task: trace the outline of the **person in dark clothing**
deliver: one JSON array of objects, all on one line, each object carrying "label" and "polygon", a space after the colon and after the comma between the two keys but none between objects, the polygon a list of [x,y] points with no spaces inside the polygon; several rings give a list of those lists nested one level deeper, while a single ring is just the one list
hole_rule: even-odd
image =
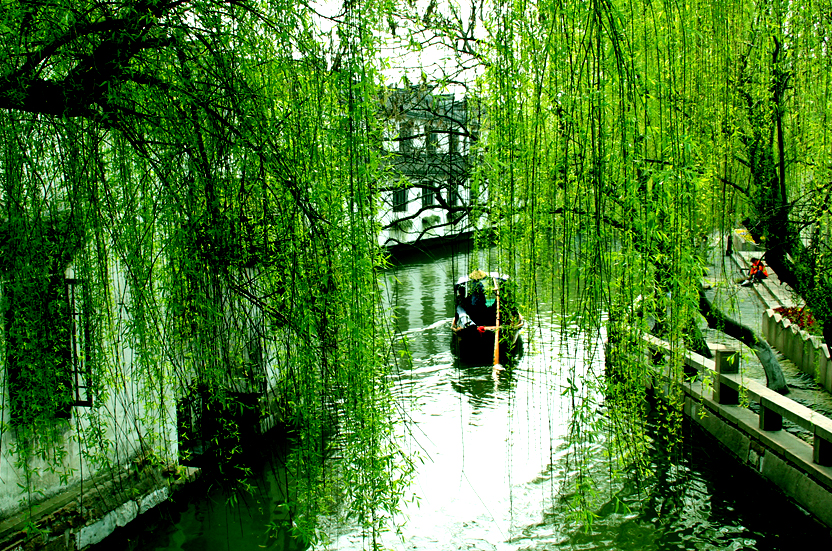
[{"label": "person in dark clothing", "polygon": [[469,295],[471,306],[469,312],[475,323],[482,325],[486,323],[485,317],[486,319],[487,310],[485,292],[484,287],[481,281],[476,281]]}]

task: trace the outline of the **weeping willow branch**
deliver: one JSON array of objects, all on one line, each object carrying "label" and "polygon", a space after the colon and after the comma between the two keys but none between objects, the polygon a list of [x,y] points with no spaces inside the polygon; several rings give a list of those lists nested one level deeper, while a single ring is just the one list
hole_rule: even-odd
[{"label": "weeping willow branch", "polygon": [[[350,6],[350,21],[339,30],[343,67],[337,72],[324,70],[328,44],[316,42],[305,6],[222,0],[120,0],[103,4],[13,2],[0,11],[0,42],[8,55],[0,60],[0,187],[2,270],[0,345],[15,407],[2,410],[4,443],[18,425],[32,431],[0,450],[0,461],[15,472],[0,483],[14,502],[13,480],[26,480],[22,501],[33,509],[39,492],[59,491],[40,475],[45,467],[70,483],[78,480],[65,451],[89,469],[118,470],[151,454],[166,468],[203,451],[218,484],[241,487],[243,432],[258,430],[260,407],[284,418],[299,434],[289,460],[294,477],[290,505],[294,532],[313,540],[317,518],[337,490],[346,502],[360,503],[362,524],[378,533],[383,512],[395,507],[398,450],[392,439],[384,340],[377,331],[383,317],[375,274],[381,262],[374,230],[376,168],[373,120],[361,114],[376,112],[378,93],[370,59],[376,52],[372,14]],[[70,337],[83,341],[90,399],[75,407]],[[243,396],[257,395],[257,417],[250,427],[233,419]],[[335,434],[346,469],[334,475],[326,456]],[[66,314],[86,329],[70,336]],[[67,286],[83,287],[69,305]],[[77,433],[66,430],[71,416]]]}]

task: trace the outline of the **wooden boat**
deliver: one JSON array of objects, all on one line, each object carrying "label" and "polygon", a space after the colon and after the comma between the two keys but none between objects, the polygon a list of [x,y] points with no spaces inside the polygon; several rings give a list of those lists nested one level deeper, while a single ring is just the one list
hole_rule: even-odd
[{"label": "wooden boat", "polygon": [[513,283],[508,276],[494,272],[487,273],[476,269],[467,276],[460,277],[454,286],[455,304],[455,315],[451,327],[455,343],[461,355],[470,357],[475,356],[490,359],[495,365],[502,362],[513,349],[524,323],[523,317],[517,310],[512,291]]}]

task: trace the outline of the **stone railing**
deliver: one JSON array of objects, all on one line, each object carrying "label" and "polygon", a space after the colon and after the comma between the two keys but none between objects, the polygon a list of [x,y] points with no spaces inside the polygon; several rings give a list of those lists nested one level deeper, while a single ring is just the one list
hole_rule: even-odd
[{"label": "stone railing", "polygon": [[[832,528],[832,420],[738,373],[737,350],[724,345],[715,345],[715,359],[711,360],[689,351],[684,354],[685,378],[669,374],[666,366],[653,371],[645,380],[648,387],[657,396],[671,394],[670,385],[679,385],[684,393],[684,414],[712,435],[744,465],[750,468],[775,485],[789,498],[812,514],[827,526]],[[655,352],[670,354],[674,351],[669,343],[646,334],[643,338],[648,348]],[[806,430],[808,441],[784,429],[785,420]],[[757,404],[758,414],[748,407],[753,403]]]},{"label": "stone railing", "polygon": [[812,377],[827,391],[832,392],[832,363],[829,350],[827,346],[820,337],[810,335],[772,309],[768,309],[763,314],[762,327],[764,336],[769,343],[797,366],[804,373]]}]

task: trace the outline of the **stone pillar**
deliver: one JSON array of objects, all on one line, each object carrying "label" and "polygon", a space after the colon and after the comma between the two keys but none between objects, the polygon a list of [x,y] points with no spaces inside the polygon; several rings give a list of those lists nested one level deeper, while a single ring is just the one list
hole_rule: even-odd
[{"label": "stone pillar", "polygon": [[824,382],[818,371],[818,351],[817,344],[814,337],[810,337],[806,342],[806,347],[804,355],[804,361],[806,369],[806,373],[814,379],[819,381],[822,386]]},{"label": "stone pillar", "polygon": [[832,365],[830,365],[830,353],[827,344],[821,343],[817,352],[819,357],[818,362],[820,372],[823,378],[823,385],[826,390],[832,392]]},{"label": "stone pillar", "polygon": [[813,378],[815,377],[815,372],[814,367],[811,363],[812,358],[811,351],[813,344],[811,337],[805,330],[801,334],[800,356],[801,362],[798,366],[802,372]]},{"label": "stone pillar", "polygon": [[802,370],[802,340],[801,331],[797,325],[793,325],[788,335],[789,343],[789,354],[788,358],[800,369]]},{"label": "stone pillar", "polygon": [[718,345],[715,350],[715,378],[714,383],[713,398],[717,403],[722,404],[731,405],[739,403],[739,392],[735,389],[722,382],[721,374],[736,374],[739,370],[739,360],[738,351],[731,347],[724,345]]},{"label": "stone pillar", "polygon": [[781,321],[782,318],[780,314],[775,313],[772,320],[771,324],[770,335],[767,339],[770,345],[775,348],[778,348],[778,340],[783,328]]},{"label": "stone pillar", "polygon": [[781,324],[779,324],[779,330],[777,336],[776,341],[774,346],[785,355],[787,354],[786,352],[788,341],[788,335],[790,331],[791,323],[789,319],[783,319]]},{"label": "stone pillar", "polygon": [[819,465],[828,466],[832,466],[832,432],[830,432],[830,427],[815,425],[814,432],[813,461]]},{"label": "stone pillar", "polygon": [[763,396],[761,399],[760,404],[759,427],[765,431],[777,431],[782,430],[782,415],[777,411],[774,403],[767,397]]},{"label": "stone pillar", "polygon": [[770,344],[772,341],[772,336],[773,328],[775,324],[773,317],[775,313],[773,309],[767,309],[762,316],[762,330],[763,336]]}]

